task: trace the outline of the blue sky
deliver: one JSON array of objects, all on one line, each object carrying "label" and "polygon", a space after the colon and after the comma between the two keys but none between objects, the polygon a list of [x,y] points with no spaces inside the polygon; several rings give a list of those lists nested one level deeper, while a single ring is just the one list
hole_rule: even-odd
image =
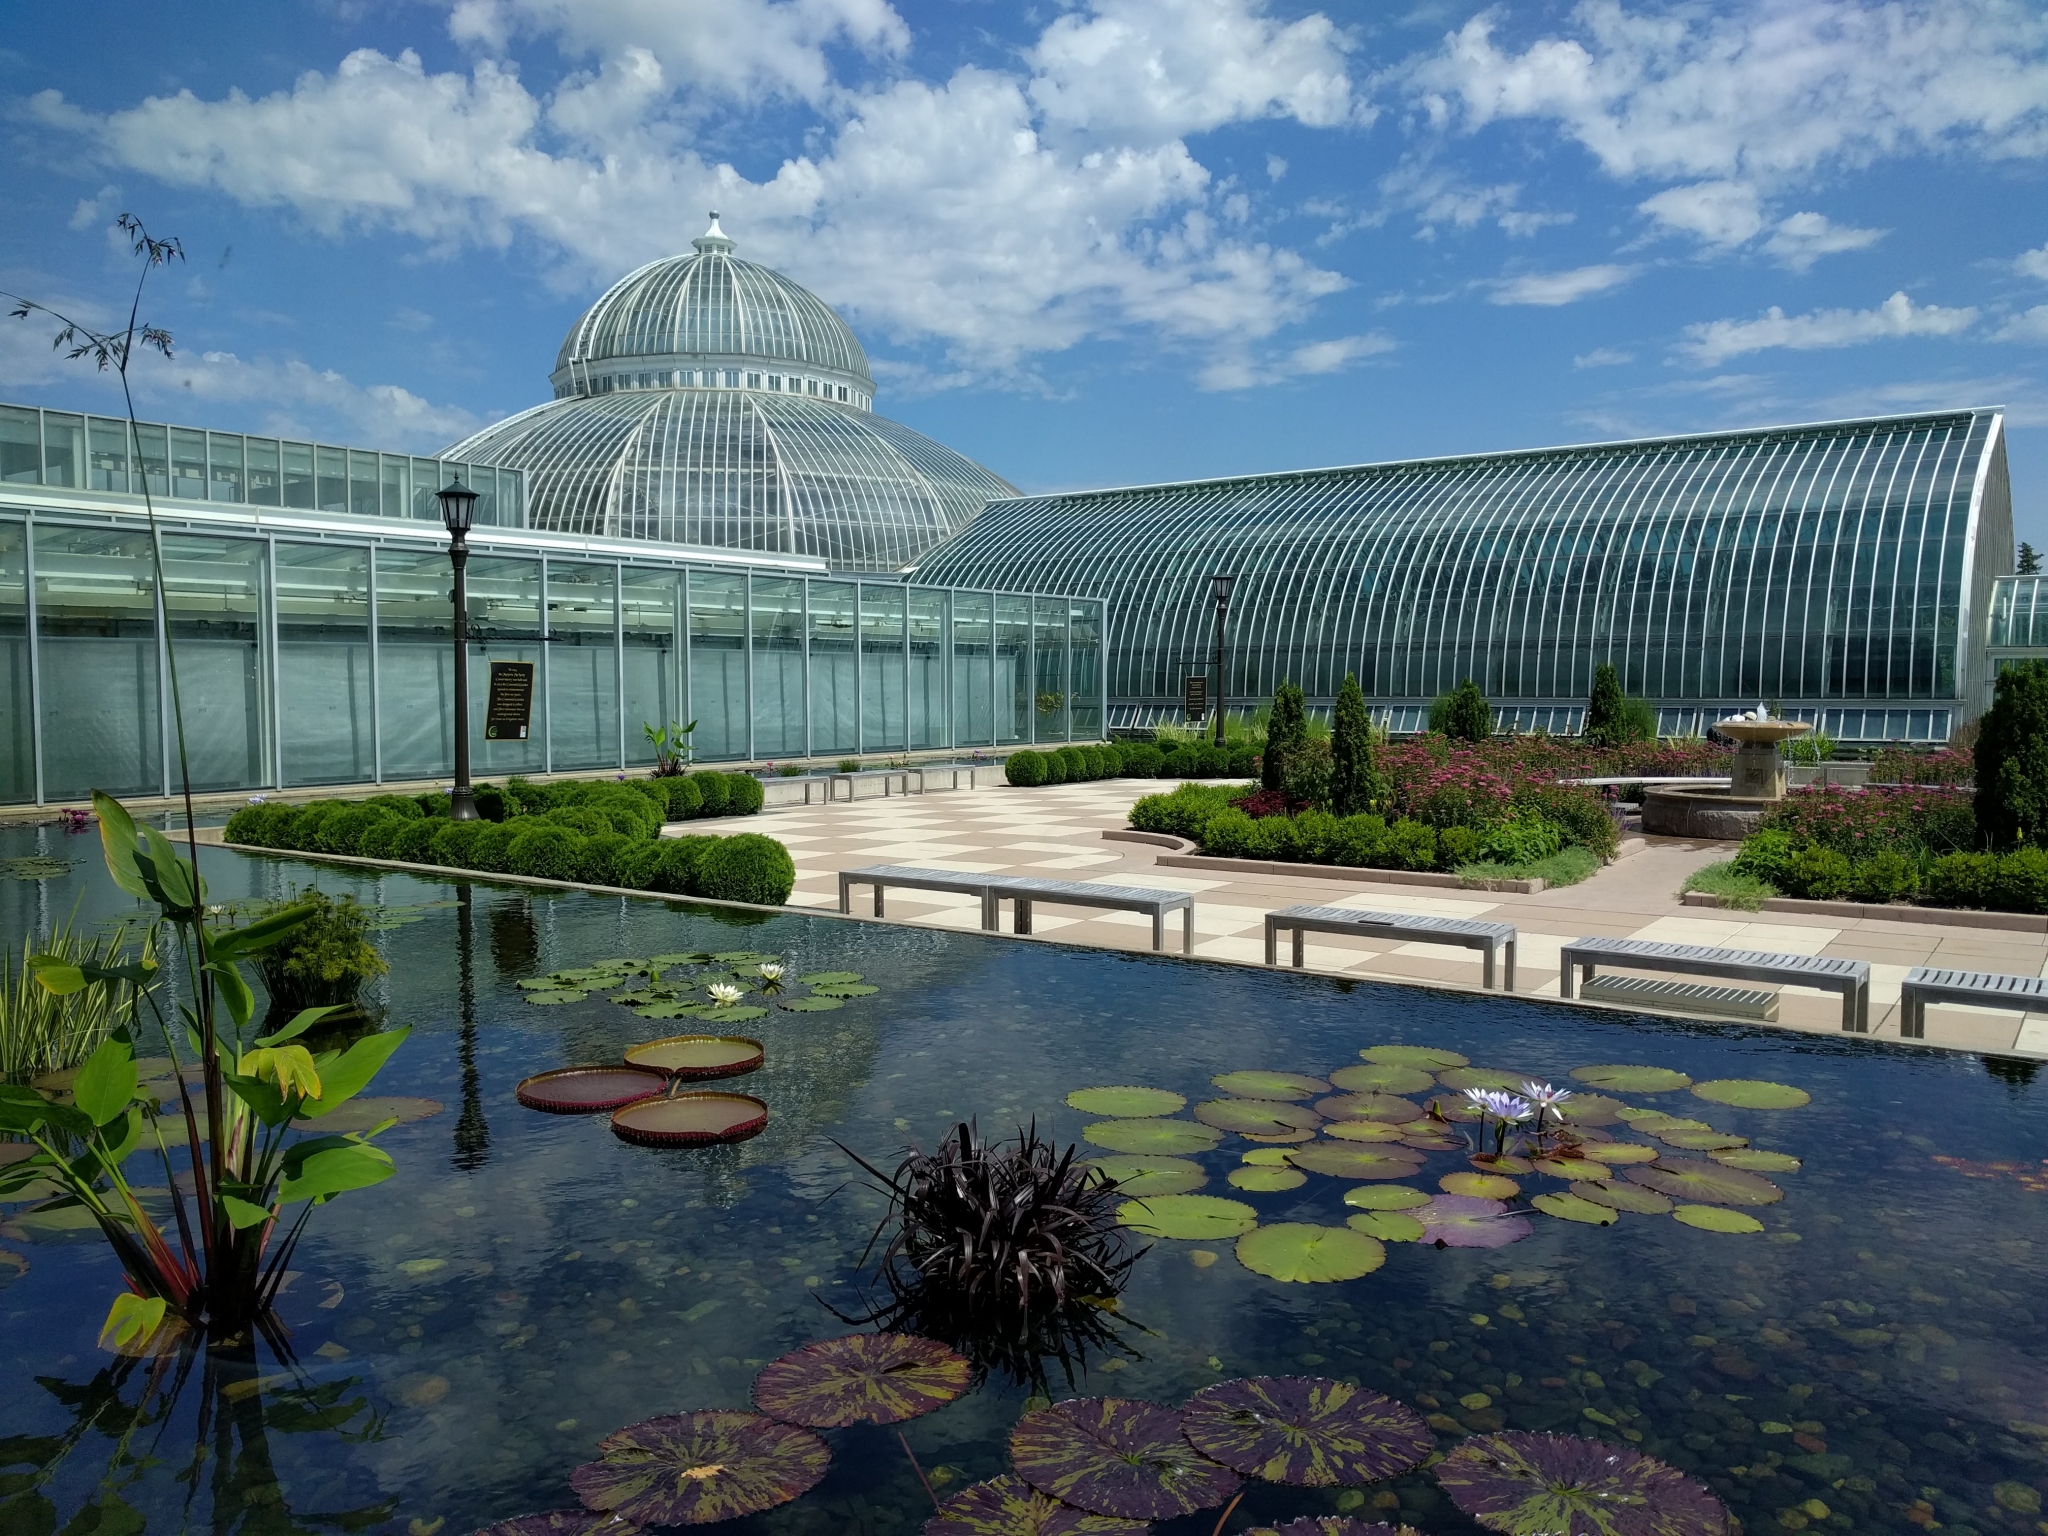
[{"label": "blue sky", "polygon": [[[107,317],[134,271],[110,226],[124,210],[183,240],[190,258],[154,288],[146,313],[175,332],[179,356],[144,372],[142,410],[179,421],[428,450],[541,398],[562,333],[613,277],[687,245],[715,206],[744,254],[785,270],[840,308],[875,360],[879,407],[1036,491],[1952,406],[2008,405],[2018,535],[2048,547],[2048,10],[2005,0],[1523,4],[1309,5],[1286,0],[1101,0],[1020,6],[984,0],[75,0],[62,7],[17,2],[0,37],[0,286]],[[106,385],[50,354],[41,327],[0,321],[0,398],[110,408]]]}]

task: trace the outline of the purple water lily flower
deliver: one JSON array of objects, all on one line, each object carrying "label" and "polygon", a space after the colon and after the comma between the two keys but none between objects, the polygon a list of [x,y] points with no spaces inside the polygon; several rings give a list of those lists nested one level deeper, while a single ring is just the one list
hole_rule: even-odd
[{"label": "purple water lily flower", "polygon": [[1546,1113],[1562,1124],[1560,1105],[1573,1096],[1573,1091],[1530,1080],[1522,1085],[1523,1092],[1535,1107],[1536,1129],[1541,1133]]}]

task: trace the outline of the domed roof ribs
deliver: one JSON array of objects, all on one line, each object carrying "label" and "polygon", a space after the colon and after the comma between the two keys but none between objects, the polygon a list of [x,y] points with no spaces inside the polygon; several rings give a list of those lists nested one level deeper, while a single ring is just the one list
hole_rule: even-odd
[{"label": "domed roof ribs", "polygon": [[754,416],[767,443],[774,462],[781,516],[780,521],[783,553],[797,553],[794,522],[795,498],[786,458],[772,422],[750,393],[742,397],[749,412]]}]

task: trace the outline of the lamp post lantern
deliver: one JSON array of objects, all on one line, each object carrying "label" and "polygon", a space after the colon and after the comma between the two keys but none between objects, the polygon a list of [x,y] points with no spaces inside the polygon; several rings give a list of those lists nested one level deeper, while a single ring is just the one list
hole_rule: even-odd
[{"label": "lamp post lantern", "polygon": [[1211,594],[1215,609],[1215,718],[1214,741],[1218,748],[1225,746],[1225,714],[1227,702],[1226,673],[1226,626],[1231,592],[1236,578],[1235,574],[1213,574],[1211,580]]},{"label": "lamp post lantern", "polygon": [[477,819],[470,779],[466,582],[467,536],[471,529],[478,493],[462,484],[458,476],[436,493],[445,526],[451,538],[450,555],[453,570],[454,664],[454,784],[451,794],[450,818],[459,821]]}]

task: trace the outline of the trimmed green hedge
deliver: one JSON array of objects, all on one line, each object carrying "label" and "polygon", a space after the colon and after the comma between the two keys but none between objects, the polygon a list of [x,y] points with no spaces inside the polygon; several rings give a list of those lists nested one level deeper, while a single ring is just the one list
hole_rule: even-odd
[{"label": "trimmed green hedge", "polygon": [[1746,839],[1730,868],[1771,888],[1772,893],[1813,900],[1844,900],[1875,904],[1916,903],[1924,906],[2048,914],[2048,850],[2030,845],[2005,854],[1880,848],[1857,859],[1820,842],[1800,842],[1784,831],[1767,829]]},{"label": "trimmed green hedge", "polygon": [[1015,751],[1005,761],[1006,782],[1021,788],[1119,777],[1192,779],[1247,776],[1258,771],[1258,754],[1247,746],[1224,750],[1200,743],[1177,744],[1169,751],[1153,743],[1111,742],[1042,749],[1028,748]]}]

